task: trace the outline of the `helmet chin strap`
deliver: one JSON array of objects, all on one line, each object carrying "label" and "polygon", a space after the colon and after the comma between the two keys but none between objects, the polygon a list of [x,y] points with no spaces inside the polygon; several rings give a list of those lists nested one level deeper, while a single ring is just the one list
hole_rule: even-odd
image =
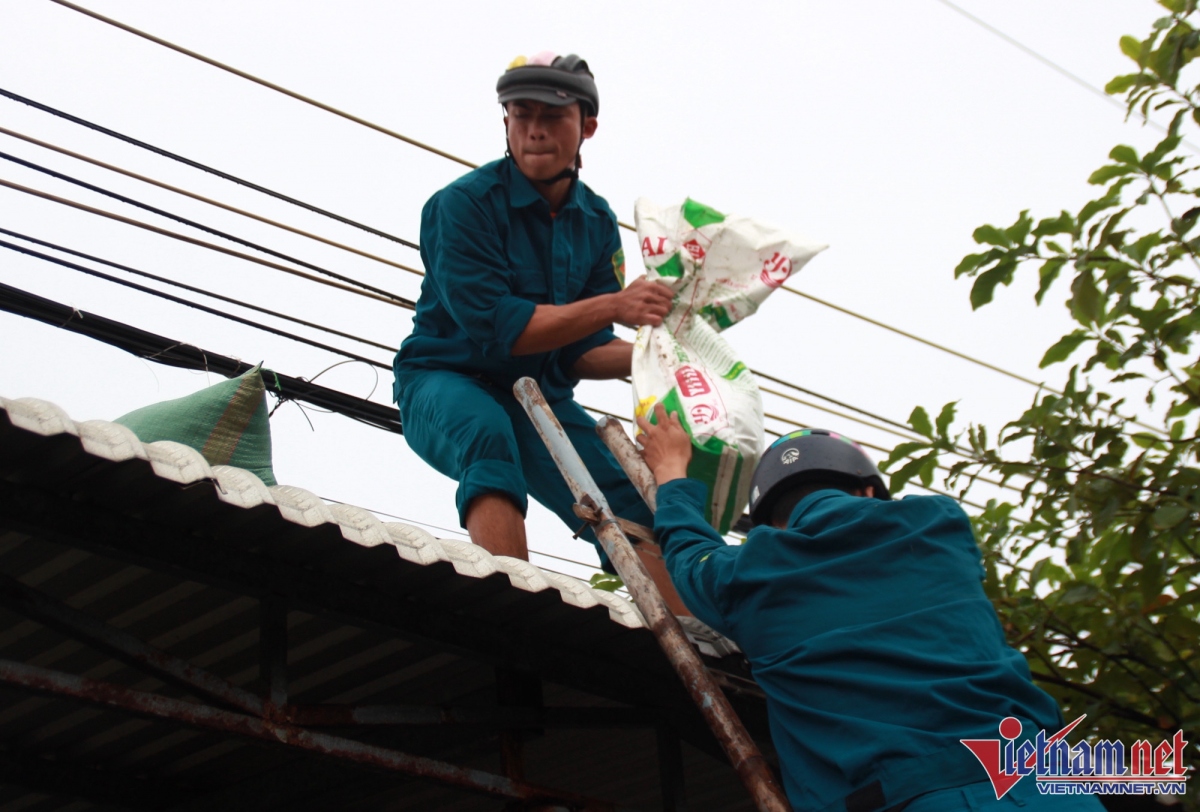
[{"label": "helmet chin strap", "polygon": [[550,186],[561,180],[576,180],[580,179],[580,171],[583,167],[583,157],[580,152],[583,148],[583,139],[580,137],[580,143],[575,150],[575,163],[562,171],[549,180],[540,180],[536,182]]}]

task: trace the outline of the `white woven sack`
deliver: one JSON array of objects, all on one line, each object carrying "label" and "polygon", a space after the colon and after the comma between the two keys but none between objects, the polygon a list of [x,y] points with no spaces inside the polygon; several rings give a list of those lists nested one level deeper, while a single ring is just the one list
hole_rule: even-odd
[{"label": "white woven sack", "polygon": [[632,369],[635,414],[652,418],[654,404],[663,403],[668,413],[677,413],[693,441],[693,456],[687,474],[709,486],[705,517],[719,532],[726,533],[745,508],[751,479],[763,446],[763,409],[756,380],[718,332],[752,315],[769,295],[826,246],[732,215],[727,216],[689,199],[680,205],[660,207],[642,198],[635,205],[635,221],[648,278],[669,285],[675,294],[671,310],[660,327],[641,326],[634,345]]}]

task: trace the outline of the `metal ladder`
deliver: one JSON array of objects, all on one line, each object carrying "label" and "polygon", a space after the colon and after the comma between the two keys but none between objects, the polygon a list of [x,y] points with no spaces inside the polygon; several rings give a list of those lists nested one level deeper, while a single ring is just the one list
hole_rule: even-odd
[{"label": "metal ladder", "polygon": [[[694,649],[673,613],[669,610],[605,498],[554,415],[535,381],[524,377],[514,385],[514,393],[532,421],[585,515],[652,632],[737,772],[760,812],[790,812],[791,808],[757,746]],[[652,474],[617,421],[606,418],[596,429],[653,512],[656,506],[656,488]]]}]

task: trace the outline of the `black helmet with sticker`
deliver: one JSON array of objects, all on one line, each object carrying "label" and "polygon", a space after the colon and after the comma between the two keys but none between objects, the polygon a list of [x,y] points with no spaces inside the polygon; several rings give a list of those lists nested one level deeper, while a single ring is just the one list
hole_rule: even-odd
[{"label": "black helmet with sticker", "polygon": [[504,104],[512,100],[526,99],[559,106],[580,102],[584,105],[585,115],[598,115],[599,99],[595,81],[586,61],[574,54],[559,57],[550,52],[543,52],[531,57],[516,57],[499,79],[496,87],[499,103]]},{"label": "black helmet with sticker", "polygon": [[756,526],[769,521],[774,502],[790,488],[824,479],[848,479],[873,487],[875,498],[886,500],[891,498],[877,467],[857,443],[841,435],[822,429],[803,429],[780,437],[764,453],[753,477],[749,510],[752,521]]}]

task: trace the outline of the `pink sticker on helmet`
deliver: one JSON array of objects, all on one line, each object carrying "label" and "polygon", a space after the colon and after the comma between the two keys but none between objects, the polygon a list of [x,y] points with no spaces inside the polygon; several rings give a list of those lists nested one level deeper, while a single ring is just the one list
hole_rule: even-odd
[{"label": "pink sticker on helmet", "polygon": [[527,64],[538,66],[550,66],[557,57],[556,53],[547,50],[539,53],[529,58]]}]

